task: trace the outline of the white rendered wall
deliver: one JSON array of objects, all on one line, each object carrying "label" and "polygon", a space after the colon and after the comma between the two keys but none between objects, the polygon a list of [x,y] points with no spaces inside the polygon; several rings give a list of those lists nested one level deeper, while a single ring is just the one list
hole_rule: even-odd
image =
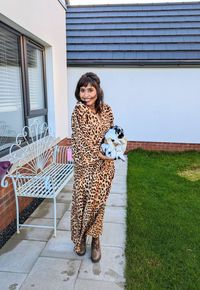
[{"label": "white rendered wall", "polygon": [[123,127],[129,141],[144,141],[167,142],[200,143],[200,68],[71,68],[68,68],[68,89],[69,111],[69,124],[72,110],[75,104],[74,92],[77,81],[82,74],[86,72],[92,71],[98,74],[100,78],[105,97],[105,102],[112,106],[115,118],[115,123]]},{"label": "white rendered wall", "polygon": [[0,20],[9,25],[40,43],[46,47],[46,63],[47,85],[48,107],[48,117],[50,125],[55,129],[56,136],[62,137],[62,138],[66,137],[68,128],[67,119],[67,88],[66,65],[66,36],[65,15],[65,11],[57,0],[0,0]]}]

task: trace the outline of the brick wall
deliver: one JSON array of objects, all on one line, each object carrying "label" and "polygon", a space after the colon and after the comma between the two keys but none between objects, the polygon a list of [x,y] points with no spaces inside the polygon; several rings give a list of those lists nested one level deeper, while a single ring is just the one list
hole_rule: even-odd
[{"label": "brick wall", "polygon": [[[200,151],[200,144],[186,143],[181,143],[163,142],[148,142],[132,141],[128,141],[126,153],[131,150],[138,149],[136,148],[141,148],[145,150],[172,151],[184,151],[193,150]],[[68,138],[64,139],[59,143],[62,145],[69,146],[71,142],[69,138],[67,139]]]},{"label": "brick wall", "polygon": [[141,148],[147,150],[169,151],[184,151],[193,150],[200,151],[200,144],[180,143],[162,142],[143,142],[133,141],[129,141],[127,147],[127,152],[134,149]]}]

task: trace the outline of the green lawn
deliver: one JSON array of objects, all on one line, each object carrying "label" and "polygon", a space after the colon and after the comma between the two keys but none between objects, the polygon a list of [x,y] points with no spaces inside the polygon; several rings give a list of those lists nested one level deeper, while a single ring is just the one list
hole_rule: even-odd
[{"label": "green lawn", "polygon": [[[128,189],[127,228],[126,253],[126,289],[129,290],[159,290],[166,289],[187,290],[200,289],[200,176],[191,180],[191,172],[194,168],[194,176],[200,168],[200,152],[187,152],[179,153],[153,152],[140,150],[136,150],[128,153],[128,175],[127,179]],[[184,172],[190,171],[189,177]]]}]

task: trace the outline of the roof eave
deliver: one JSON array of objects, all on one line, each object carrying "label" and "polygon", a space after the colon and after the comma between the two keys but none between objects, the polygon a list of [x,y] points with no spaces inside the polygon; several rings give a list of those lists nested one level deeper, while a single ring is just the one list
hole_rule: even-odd
[{"label": "roof eave", "polygon": [[96,60],[68,60],[67,62],[67,66],[70,67],[90,67],[88,66],[96,67],[94,66],[103,67],[111,66],[114,67],[135,67],[139,67],[162,66],[187,66],[185,67],[192,66],[200,66],[200,60],[149,60],[142,61],[134,60],[114,60],[116,61],[110,60],[100,60],[102,61]]}]

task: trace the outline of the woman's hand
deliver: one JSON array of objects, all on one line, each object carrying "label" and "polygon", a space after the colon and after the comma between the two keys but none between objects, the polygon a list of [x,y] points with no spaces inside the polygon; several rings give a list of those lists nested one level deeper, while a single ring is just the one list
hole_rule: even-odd
[{"label": "woman's hand", "polygon": [[114,160],[116,159],[112,158],[111,158],[104,155],[100,152],[99,153],[99,158],[103,160],[111,160],[109,161]]}]

